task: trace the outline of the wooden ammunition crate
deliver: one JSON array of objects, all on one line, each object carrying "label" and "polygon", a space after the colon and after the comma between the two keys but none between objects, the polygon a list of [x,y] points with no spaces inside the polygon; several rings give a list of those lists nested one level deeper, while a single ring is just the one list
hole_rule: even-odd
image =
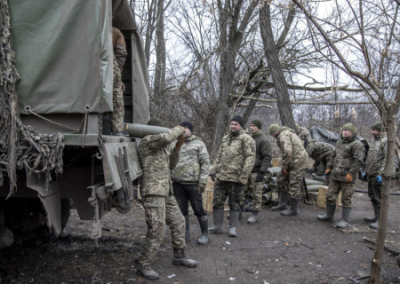
[{"label": "wooden ammunition crate", "polygon": [[281,162],[281,158],[273,158],[271,162],[272,166],[275,167],[280,167]]},{"label": "wooden ammunition crate", "polygon": [[[326,197],[328,190],[328,186],[322,186],[318,188],[320,189],[319,190],[317,200],[317,204],[319,207],[326,208]],[[337,199],[337,207],[341,207],[342,205],[341,201],[342,193],[343,192],[340,192]]]}]

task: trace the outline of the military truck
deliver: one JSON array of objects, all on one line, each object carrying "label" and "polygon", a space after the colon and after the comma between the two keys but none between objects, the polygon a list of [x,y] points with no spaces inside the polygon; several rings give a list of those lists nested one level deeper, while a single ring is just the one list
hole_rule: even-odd
[{"label": "military truck", "polygon": [[32,234],[44,228],[54,236],[59,236],[67,223],[72,203],[81,220],[94,220],[90,234],[94,239],[101,236],[100,218],[114,207],[120,213],[129,213],[134,186],[141,174],[134,138],[110,135],[109,113],[113,111],[113,65],[112,26],[121,30],[126,40],[128,54],[122,75],[126,89],[124,93],[125,111],[125,121],[131,123],[146,123],[149,118],[149,95],[147,68],[141,38],[137,30],[133,13],[127,0],[54,0],[44,1],[2,0],[2,39],[2,63],[1,107],[0,172],[0,248],[11,246],[16,234]]}]

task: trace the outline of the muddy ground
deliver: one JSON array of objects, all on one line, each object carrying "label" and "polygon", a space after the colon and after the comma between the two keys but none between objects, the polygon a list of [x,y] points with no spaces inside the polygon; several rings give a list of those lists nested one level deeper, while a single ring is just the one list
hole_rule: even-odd
[{"label": "muddy ground", "polygon": [[[365,239],[375,240],[377,234],[362,219],[373,211],[366,193],[354,193],[354,208],[351,217],[351,230],[344,232],[337,230],[329,224],[316,220],[316,215],[325,211],[316,205],[301,204],[300,213],[297,217],[284,217],[265,206],[260,214],[259,222],[255,225],[245,223],[250,213],[246,213],[238,228],[238,238],[231,238],[226,235],[212,235],[208,245],[200,246],[195,243],[200,231],[195,215],[191,217],[191,239],[187,246],[186,255],[198,261],[198,268],[190,269],[172,265],[172,252],[168,228],[160,251],[154,264],[154,269],[160,273],[159,283],[261,283],[356,283],[350,279],[366,276],[370,273],[370,264],[374,251],[374,246]],[[154,283],[136,275],[134,260],[139,256],[146,231],[143,209],[137,204],[130,213],[122,215],[114,211],[102,218],[103,236],[99,241],[99,248],[87,235],[88,222],[79,220],[76,211],[72,211],[70,220],[62,236],[53,242],[45,244],[39,241],[17,244],[0,252],[0,283]],[[399,246],[395,244],[400,242],[400,196],[391,196],[387,240],[396,243],[391,245],[392,251],[400,251]],[[400,268],[396,265],[395,252],[385,252],[382,276],[383,283],[400,283]],[[337,221],[341,215],[340,208],[335,217]],[[228,220],[224,220],[224,227],[227,228]],[[359,283],[366,283],[365,279]]]}]

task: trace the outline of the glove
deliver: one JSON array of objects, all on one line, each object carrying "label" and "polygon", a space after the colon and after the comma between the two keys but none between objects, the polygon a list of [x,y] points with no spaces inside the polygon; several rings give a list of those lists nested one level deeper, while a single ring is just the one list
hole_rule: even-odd
[{"label": "glove", "polygon": [[361,180],[366,181],[367,179],[367,172],[363,172],[361,176]]},{"label": "glove", "polygon": [[331,170],[332,169],[327,168],[325,171],[325,175],[326,175],[330,174]]},{"label": "glove", "polygon": [[353,181],[353,177],[349,174],[347,174],[345,178],[346,183],[351,183]]},{"label": "glove", "polygon": [[263,172],[261,172],[257,174],[256,179],[255,181],[258,182],[262,182],[263,180],[263,178],[265,173]]},{"label": "glove", "polygon": [[377,177],[376,175],[376,180],[379,186],[380,185],[382,184],[382,178],[379,174]]},{"label": "glove", "polygon": [[282,168],[281,172],[285,175],[287,176],[288,175],[288,171],[287,170]]},{"label": "glove", "polygon": [[197,190],[199,194],[203,194],[205,191],[206,184],[202,183],[198,183]]},{"label": "glove", "polygon": [[309,174],[311,174],[315,172],[315,170],[312,166],[311,168],[308,168],[307,170]]},{"label": "glove", "polygon": [[182,146],[186,139],[186,138],[185,134],[181,134],[178,138],[178,142],[176,144],[175,148],[178,150],[180,150],[181,146]]},{"label": "glove", "polygon": [[216,174],[209,174],[209,175],[212,180],[212,181],[216,182],[215,181]]}]

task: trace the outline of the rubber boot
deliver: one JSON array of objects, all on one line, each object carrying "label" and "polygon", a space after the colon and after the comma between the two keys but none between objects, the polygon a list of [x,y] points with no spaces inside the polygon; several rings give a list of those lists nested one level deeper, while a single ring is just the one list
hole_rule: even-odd
[{"label": "rubber boot", "polygon": [[287,208],[287,203],[290,197],[290,194],[282,191],[281,193],[280,191],[279,201],[279,205],[271,208],[272,211],[279,211],[286,210]]},{"label": "rubber boot", "polygon": [[242,214],[244,210],[244,206],[240,206],[240,210],[239,214],[238,219],[242,219],[243,218]]},{"label": "rubber boot", "polygon": [[376,221],[372,223],[371,223],[369,227],[374,229],[378,229],[379,223],[380,212],[380,208],[377,204],[376,209],[376,213],[375,211],[376,217]]},{"label": "rubber boot", "polygon": [[213,217],[214,225],[208,229],[209,233],[212,234],[222,234],[223,232],[222,225],[224,214],[224,209],[219,209],[213,208]]},{"label": "rubber boot", "polygon": [[336,224],[336,227],[344,229],[345,228],[348,226],[348,223],[352,208],[342,207],[342,218],[340,222]]},{"label": "rubber boot", "polygon": [[256,223],[256,222],[258,218],[259,211],[253,211],[252,214],[247,221],[247,223],[252,224]]},{"label": "rubber boot", "polygon": [[290,204],[290,208],[281,212],[281,215],[286,216],[293,216],[298,215],[298,210],[300,202],[300,199],[293,199],[292,197]]},{"label": "rubber boot", "polygon": [[336,205],[326,204],[326,207],[327,211],[326,215],[317,215],[317,220],[324,221],[326,221],[332,223],[334,222],[334,214],[336,209]]},{"label": "rubber boot", "polygon": [[237,237],[237,234],[236,229],[240,212],[238,211],[230,211],[229,228],[228,236],[231,237]]},{"label": "rubber boot", "polygon": [[136,274],[139,275],[140,275],[147,279],[152,280],[157,280],[159,278],[159,274],[151,268],[149,267],[147,268],[138,268]]},{"label": "rubber boot", "polygon": [[208,243],[209,237],[208,223],[208,219],[207,215],[206,215],[198,217],[198,218],[201,230],[201,235],[197,242],[198,244],[205,245]]},{"label": "rubber boot", "polygon": [[185,217],[184,215],[185,221],[185,225],[186,229],[185,234],[185,240],[187,243],[190,239],[190,220],[188,215],[186,215]]},{"label": "rubber boot", "polygon": [[190,268],[194,268],[197,266],[197,262],[186,257],[183,249],[174,248],[173,250],[174,252],[173,264],[176,265],[181,265]]},{"label": "rubber boot", "polygon": [[378,215],[378,206],[374,201],[373,203],[374,217],[366,217],[365,216],[364,221],[371,223],[375,222],[379,219],[377,217]]}]

